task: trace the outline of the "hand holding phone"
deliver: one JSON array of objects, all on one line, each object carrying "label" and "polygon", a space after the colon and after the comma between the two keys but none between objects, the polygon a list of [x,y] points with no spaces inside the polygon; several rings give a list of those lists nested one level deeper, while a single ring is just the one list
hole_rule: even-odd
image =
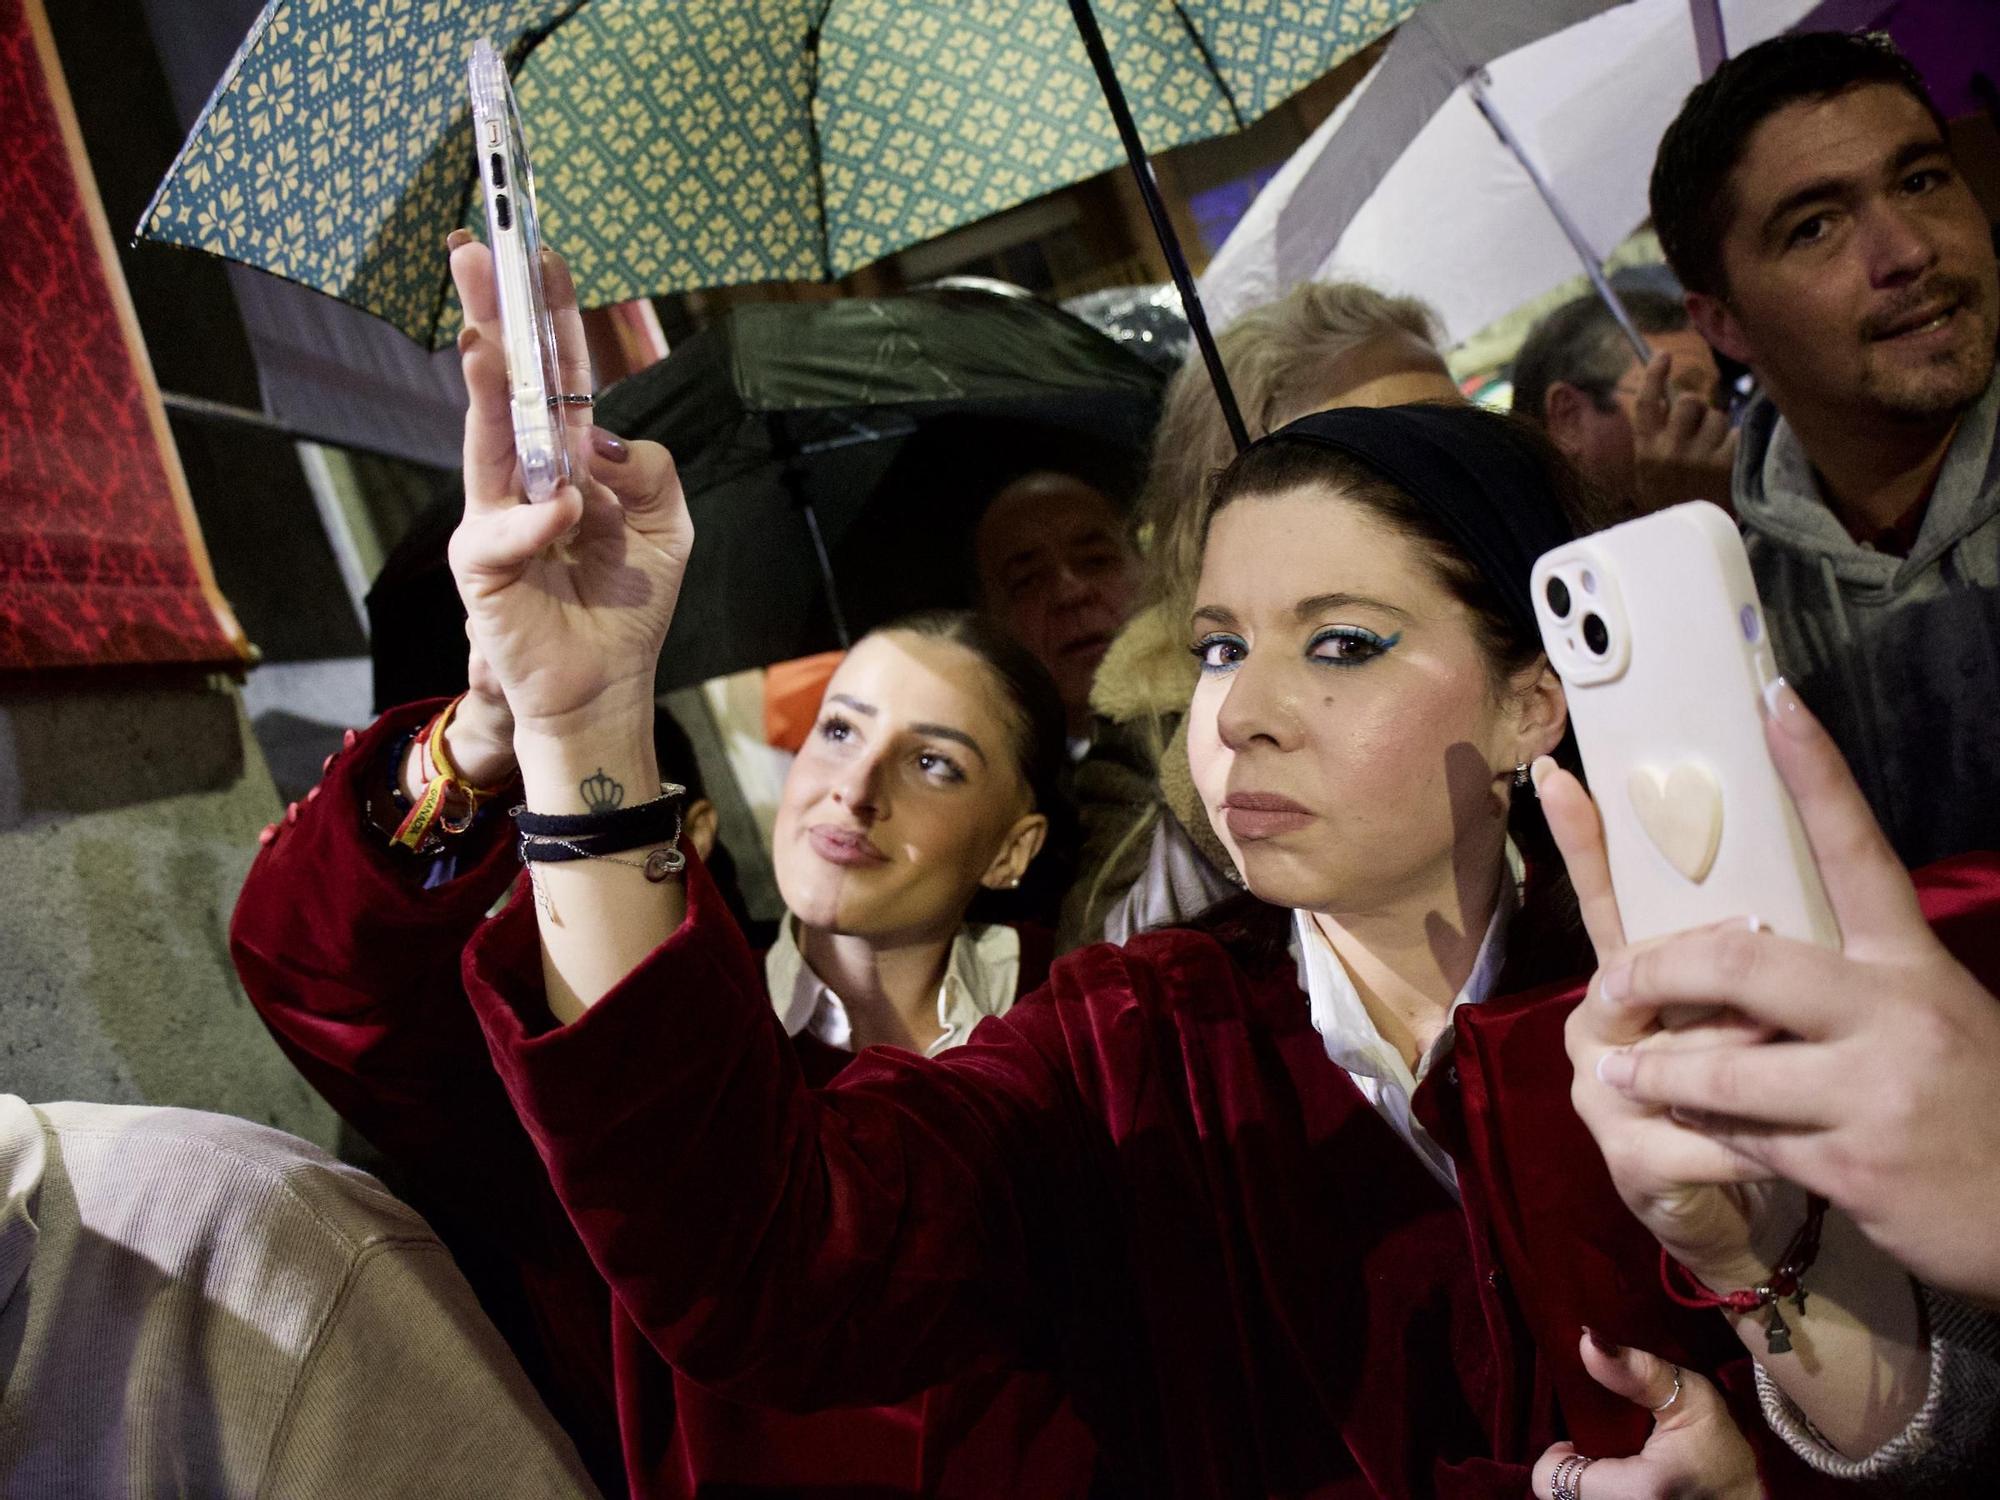
[{"label": "hand holding phone", "polygon": [[1723,511],[1705,502],[1692,501],[1555,548],[1536,563],[1532,585],[1537,616],[1548,657],[1565,684],[1569,713],[1599,815],[1624,939],[1631,944],[1733,919],[1753,917],[1780,935],[1838,949],[1840,933],[1792,801],[1772,764],[1764,735],[1762,697],[1778,677],[1740,534]]},{"label": "hand holding phone", "polygon": [[558,347],[543,288],[541,247],[531,169],[519,114],[505,65],[488,40],[478,39],[467,64],[477,163],[498,290],[501,335],[507,363],[516,451],[524,488],[531,502],[546,500],[571,478]]}]

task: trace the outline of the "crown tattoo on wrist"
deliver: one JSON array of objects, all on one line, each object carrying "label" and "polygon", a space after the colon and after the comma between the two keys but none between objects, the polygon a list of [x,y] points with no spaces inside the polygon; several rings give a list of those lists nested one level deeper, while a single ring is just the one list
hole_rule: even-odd
[{"label": "crown tattoo on wrist", "polygon": [[625,796],[625,789],[622,784],[607,775],[600,765],[596,773],[579,784],[579,792],[590,814],[604,814],[615,810],[622,806]]}]

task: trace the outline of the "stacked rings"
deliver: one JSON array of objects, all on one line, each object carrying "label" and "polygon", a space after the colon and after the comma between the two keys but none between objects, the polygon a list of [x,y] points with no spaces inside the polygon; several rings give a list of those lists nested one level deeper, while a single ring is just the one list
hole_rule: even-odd
[{"label": "stacked rings", "polygon": [[1574,1453],[1559,1461],[1551,1477],[1551,1490],[1552,1500],[1581,1500],[1580,1487],[1582,1472],[1596,1460]]}]

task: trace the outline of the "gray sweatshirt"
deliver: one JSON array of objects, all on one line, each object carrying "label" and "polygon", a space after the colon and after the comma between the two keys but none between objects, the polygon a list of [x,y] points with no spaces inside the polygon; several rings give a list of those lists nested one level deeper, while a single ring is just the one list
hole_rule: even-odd
[{"label": "gray sweatshirt", "polygon": [[1906,559],[1890,556],[1854,541],[1826,503],[1799,439],[1766,397],[1755,401],[1746,416],[1733,481],[1735,502],[1781,669],[1836,739],[1901,857],[1912,867],[1967,850],[2000,848],[2000,444],[2000,369],[1964,419],[1944,461],[1914,548]]}]

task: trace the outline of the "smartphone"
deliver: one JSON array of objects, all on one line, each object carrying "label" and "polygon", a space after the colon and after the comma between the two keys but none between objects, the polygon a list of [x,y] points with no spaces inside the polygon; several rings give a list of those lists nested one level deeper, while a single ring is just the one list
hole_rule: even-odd
[{"label": "smartphone", "polygon": [[508,370],[515,445],[524,486],[530,501],[548,500],[570,477],[558,349],[543,286],[541,251],[532,174],[516,101],[504,62],[487,39],[476,40],[467,67],[478,169],[497,284],[502,341]]},{"label": "smartphone", "polygon": [[1777,675],[1763,613],[1739,532],[1725,512],[1702,500],[1675,506],[1556,548],[1539,559],[1532,573],[1534,603],[1545,649],[1562,680],[1587,779],[1601,815],[1613,885],[1628,941],[1641,941],[1735,918],[1754,917],[1781,935],[1837,949],[1841,937],[1794,805],[1769,756],[1763,728],[1763,693]]}]

